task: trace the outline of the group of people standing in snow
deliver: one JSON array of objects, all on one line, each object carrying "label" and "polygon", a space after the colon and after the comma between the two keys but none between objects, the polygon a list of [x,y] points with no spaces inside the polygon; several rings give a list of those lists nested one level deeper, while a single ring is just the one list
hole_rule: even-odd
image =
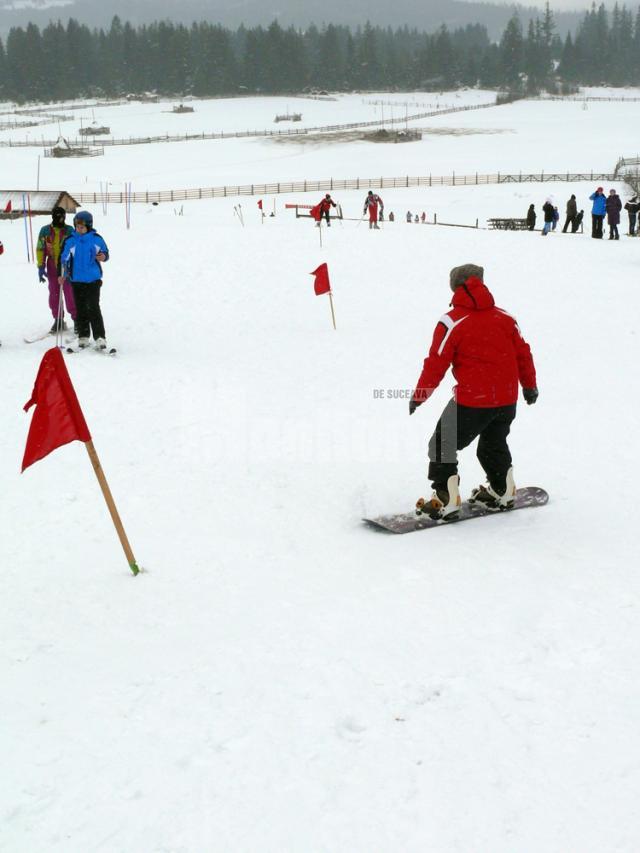
[{"label": "group of people standing in snow", "polygon": [[[595,239],[602,239],[604,222],[606,216],[610,240],[619,240],[618,226],[620,222],[622,202],[615,189],[610,190],[608,196],[605,196],[603,187],[599,187],[588,197],[592,204],[592,229],[591,236]],[[572,234],[577,232],[583,220],[584,210],[578,211],[576,197],[573,193],[566,204],[566,217],[562,232],[566,233],[570,225]],[[542,208],[544,219],[541,235],[546,236],[551,230],[556,230],[560,217],[558,209],[554,204],[552,197],[548,197]],[[636,236],[636,217],[640,209],[640,202],[635,195],[624,206],[628,213],[629,221],[629,236]],[[526,218],[528,230],[534,231],[537,218],[534,205],[530,204]]]},{"label": "group of people standing in snow", "polygon": [[97,349],[106,349],[106,334],[100,306],[100,295],[102,283],[102,264],[109,259],[109,251],[104,239],[94,230],[92,214],[87,211],[78,211],[73,218],[73,228],[66,224],[66,209],[56,205],[52,211],[51,223],[42,227],[39,232],[36,249],[39,282],[48,282],[49,307],[54,321],[49,334],[58,334],[67,329],[64,310],[65,306],[73,322],[73,331],[78,337],[78,347],[83,348],[89,346],[91,332]]}]

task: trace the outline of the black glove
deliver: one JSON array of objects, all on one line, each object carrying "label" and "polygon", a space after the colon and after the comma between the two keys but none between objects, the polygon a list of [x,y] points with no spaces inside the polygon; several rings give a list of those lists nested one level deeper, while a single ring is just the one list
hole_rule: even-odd
[{"label": "black glove", "polygon": [[539,394],[538,389],[534,387],[535,388],[523,388],[523,395],[526,402],[529,405],[535,404],[538,398]]},{"label": "black glove", "polygon": [[38,267],[38,270],[39,282],[43,283],[46,279],[45,272],[45,267],[46,266],[42,265]]}]

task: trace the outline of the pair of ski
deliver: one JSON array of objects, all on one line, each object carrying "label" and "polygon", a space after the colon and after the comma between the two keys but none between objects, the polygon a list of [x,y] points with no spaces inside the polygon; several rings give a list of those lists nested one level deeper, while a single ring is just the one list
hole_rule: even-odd
[{"label": "pair of ski", "polygon": [[66,345],[65,351],[70,354],[81,352],[88,350],[98,353],[112,356],[117,353],[117,349],[112,347],[110,348],[108,347],[100,348],[93,346],[89,346],[83,347]]},{"label": "pair of ski", "polygon": [[366,524],[377,530],[398,534],[402,534],[430,528],[448,526],[462,521],[494,515],[505,515],[517,510],[545,505],[549,499],[549,495],[544,489],[536,487],[517,488],[514,506],[502,512],[492,510],[479,503],[471,504],[467,501],[463,502],[455,517],[447,521],[440,519],[432,519],[426,515],[417,515],[413,513],[404,513],[385,515],[362,519]]},{"label": "pair of ski", "polygon": [[[84,349],[89,349],[104,354],[115,355],[117,351],[116,348],[112,348],[98,349],[94,347],[88,347],[80,348],[77,344],[77,337],[65,337],[62,348],[68,353],[75,353]],[[49,332],[31,338],[23,337],[24,343],[31,344],[44,340],[49,337],[54,337],[55,333]]]}]

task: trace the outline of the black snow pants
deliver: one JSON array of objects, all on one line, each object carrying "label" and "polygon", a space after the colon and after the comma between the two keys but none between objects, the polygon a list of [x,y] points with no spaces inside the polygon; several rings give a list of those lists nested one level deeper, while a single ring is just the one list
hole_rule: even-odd
[{"label": "black snow pants", "polygon": [[592,214],[592,238],[602,239],[603,235],[603,225],[604,215],[600,215]]},{"label": "black snow pants", "polygon": [[90,338],[90,329],[93,333],[94,340],[106,337],[104,323],[100,307],[100,293],[102,281],[98,280],[91,282],[72,282],[73,292],[77,310],[76,325],[79,338]]},{"label": "black snow pants", "polygon": [[478,436],[477,457],[485,472],[489,483],[499,494],[506,490],[506,475],[512,464],[512,459],[507,442],[511,424],[516,415],[516,404],[491,408],[478,408],[463,406],[451,400],[445,408],[437,424],[428,446],[429,464],[428,475],[434,488],[446,489],[447,479],[458,472],[457,452],[468,446]]}]

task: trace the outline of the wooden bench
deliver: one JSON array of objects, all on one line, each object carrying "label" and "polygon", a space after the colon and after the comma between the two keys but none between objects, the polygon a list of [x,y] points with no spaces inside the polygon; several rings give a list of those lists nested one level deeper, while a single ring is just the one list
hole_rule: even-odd
[{"label": "wooden bench", "polygon": [[508,230],[528,230],[527,219],[505,218],[492,218],[488,220],[489,228],[493,229]]}]

